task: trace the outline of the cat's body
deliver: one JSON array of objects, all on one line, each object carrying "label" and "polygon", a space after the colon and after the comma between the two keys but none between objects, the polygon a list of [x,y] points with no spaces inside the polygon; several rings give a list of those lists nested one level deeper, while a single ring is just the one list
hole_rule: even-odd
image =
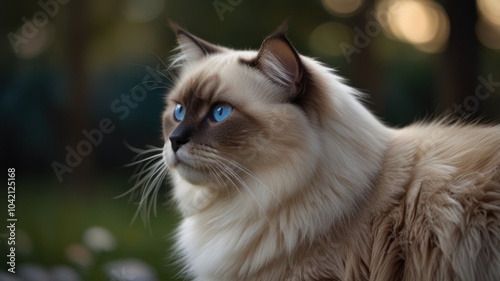
[{"label": "cat's body", "polygon": [[184,217],[177,234],[178,248],[187,272],[195,281],[290,280],[500,280],[500,127],[465,126],[436,123],[416,125],[401,129],[388,129],[357,101],[358,94],[327,68],[309,58],[298,55],[282,33],[278,32],[265,40],[259,52],[230,50],[210,44],[176,28],[181,50],[177,63],[181,63],[181,74],[175,88],[170,92],[164,118],[164,161],[169,167],[174,189],[174,198]]}]

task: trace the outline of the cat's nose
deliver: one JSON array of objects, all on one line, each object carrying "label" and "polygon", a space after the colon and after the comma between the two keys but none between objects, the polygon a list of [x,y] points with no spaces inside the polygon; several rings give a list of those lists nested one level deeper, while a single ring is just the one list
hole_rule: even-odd
[{"label": "cat's nose", "polygon": [[172,134],[169,138],[171,142],[172,148],[174,152],[177,152],[180,147],[188,142],[189,142],[189,138],[185,138],[177,136],[172,136]]},{"label": "cat's nose", "polygon": [[169,137],[170,143],[171,141],[172,151],[177,152],[180,147],[185,144],[189,142],[191,137],[191,132],[190,128],[186,126],[185,122],[181,122],[178,126],[171,134]]}]

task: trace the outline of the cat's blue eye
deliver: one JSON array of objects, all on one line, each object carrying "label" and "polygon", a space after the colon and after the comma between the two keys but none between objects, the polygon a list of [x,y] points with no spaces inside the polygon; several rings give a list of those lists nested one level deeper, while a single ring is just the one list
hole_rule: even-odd
[{"label": "cat's blue eye", "polygon": [[219,122],[223,121],[229,117],[233,110],[232,106],[231,106],[227,104],[219,104],[215,106],[212,112],[213,119],[217,122]]},{"label": "cat's blue eye", "polygon": [[174,113],[174,119],[179,122],[181,122],[183,119],[185,115],[185,110],[183,106],[179,103],[175,106]]}]

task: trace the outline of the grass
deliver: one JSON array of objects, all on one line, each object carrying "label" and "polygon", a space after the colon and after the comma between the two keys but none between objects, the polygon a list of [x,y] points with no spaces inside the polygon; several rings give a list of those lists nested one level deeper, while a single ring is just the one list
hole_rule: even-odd
[{"label": "grass", "polygon": [[[16,216],[18,220],[17,224],[16,247],[17,267],[27,263],[40,265],[47,269],[57,265],[67,265],[78,271],[84,280],[98,281],[103,280],[109,281],[103,270],[103,265],[110,261],[125,258],[136,258],[144,261],[153,267],[162,281],[177,280],[183,280],[175,277],[178,269],[172,265],[175,261],[170,255],[171,241],[170,237],[178,221],[178,215],[172,207],[159,204],[157,217],[151,217],[150,228],[144,226],[139,219],[134,223],[130,224],[137,207],[126,199],[112,199],[124,189],[121,181],[102,183],[92,187],[93,195],[64,191],[59,184],[50,184],[18,183],[16,195]],[[93,263],[89,266],[82,267],[71,261],[66,254],[66,250],[69,245],[82,244],[82,237],[85,230],[93,226],[99,226],[108,230],[116,238],[116,248],[108,252],[93,253]],[[1,253],[4,258],[7,251],[6,244],[3,239],[0,245]],[[116,185],[122,185],[121,189]]]}]

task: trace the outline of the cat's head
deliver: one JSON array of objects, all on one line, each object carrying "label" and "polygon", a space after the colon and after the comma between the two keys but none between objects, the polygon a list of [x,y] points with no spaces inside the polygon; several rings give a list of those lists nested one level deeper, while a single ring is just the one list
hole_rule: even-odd
[{"label": "cat's head", "polygon": [[288,181],[297,181],[314,166],[319,146],[315,127],[319,121],[318,112],[312,109],[321,101],[307,97],[315,85],[302,57],[296,51],[285,35],[284,28],[280,28],[264,40],[258,51],[239,51],[211,44],[178,27],[174,27],[179,45],[179,53],[173,61],[179,70],[177,81],[167,96],[167,105],[163,115],[164,160],[173,176],[196,186],[201,186],[222,191],[229,195],[261,185],[275,195],[285,192],[279,189]]}]

